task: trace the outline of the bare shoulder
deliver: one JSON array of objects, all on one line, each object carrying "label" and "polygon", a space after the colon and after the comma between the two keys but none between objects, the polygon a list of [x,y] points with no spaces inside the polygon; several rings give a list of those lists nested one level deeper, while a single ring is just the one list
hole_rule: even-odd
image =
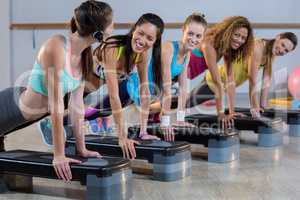
[{"label": "bare shoulder", "polygon": [[51,37],[42,44],[39,54],[51,54],[51,55],[63,53],[62,52],[64,49],[66,39],[63,35],[55,35]]},{"label": "bare shoulder", "polygon": [[162,53],[163,57],[167,56],[171,56],[172,55],[174,50],[173,47],[172,42],[168,41],[167,41],[163,43],[162,46]]},{"label": "bare shoulder", "polygon": [[215,52],[215,48],[213,46],[212,42],[208,41],[203,41],[200,46],[200,50],[205,51],[210,51],[214,50]]},{"label": "bare shoulder", "polygon": [[254,47],[254,52],[252,52],[256,55],[262,55],[264,50],[265,44],[266,43],[262,40],[255,40]]},{"label": "bare shoulder", "polygon": [[173,46],[171,41],[167,41],[163,43],[162,46],[162,50],[167,51],[172,51],[173,50]]},{"label": "bare shoulder", "polygon": [[44,42],[39,51],[37,58],[38,62],[42,64],[42,66],[46,67],[55,66],[58,68],[59,68],[63,67],[65,60],[64,45],[65,47],[65,37],[61,35],[54,35]]}]

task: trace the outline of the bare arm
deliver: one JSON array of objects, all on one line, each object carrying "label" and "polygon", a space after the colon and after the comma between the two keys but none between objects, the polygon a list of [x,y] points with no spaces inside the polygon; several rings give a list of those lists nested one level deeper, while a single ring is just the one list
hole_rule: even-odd
[{"label": "bare arm", "polygon": [[63,119],[64,107],[62,90],[60,84],[60,75],[63,69],[65,61],[63,56],[64,54],[63,46],[63,42],[58,38],[53,38],[48,41],[43,50],[40,56],[40,61],[45,70],[45,79],[47,84],[48,96],[49,108],[51,116],[51,119],[53,127],[52,132],[54,148],[54,157],[65,157],[65,144],[63,132]]},{"label": "bare arm", "polygon": [[171,65],[173,52],[173,48],[170,42],[166,42],[162,47],[162,80],[163,84],[162,103],[161,115],[168,115],[170,111],[172,95],[171,94],[171,87],[172,83],[171,76]]},{"label": "bare arm", "polygon": [[271,84],[271,69],[269,68],[264,68],[263,75],[262,90],[260,98],[260,105],[262,108],[267,107],[267,102],[269,89]]},{"label": "bare arm", "polygon": [[211,44],[203,43],[201,47],[201,49],[203,53],[209,70],[212,76],[212,80],[214,84],[214,88],[213,89],[215,94],[216,104],[217,111],[218,115],[224,112],[223,109],[222,101],[223,95],[223,91],[222,84],[219,72],[218,73],[217,60],[217,53],[213,46]]},{"label": "bare arm", "polygon": [[103,65],[104,69],[104,72],[106,80],[110,102],[111,107],[114,120],[115,124],[116,124],[117,132],[119,139],[119,144],[121,147],[123,152],[123,156],[127,158],[132,158],[133,160],[136,156],[135,147],[134,149],[134,144],[137,144],[137,142],[132,140],[127,139],[127,129],[124,119],[123,115],[122,106],[119,96],[119,88],[117,76],[117,69],[118,63],[117,56],[117,52],[115,48],[108,48],[110,49],[106,49]]},{"label": "bare arm", "polygon": [[227,76],[226,81],[227,79],[226,84],[227,89],[228,101],[229,113],[232,114],[234,113],[235,97],[235,83],[234,74],[232,68],[232,63],[227,63],[229,62],[225,59],[224,58],[226,73]]},{"label": "bare arm", "polygon": [[121,138],[127,138],[127,132],[125,126],[122,110],[122,107],[121,102],[119,96],[119,86],[117,76],[117,68],[118,62],[116,58],[116,53],[117,53],[115,48],[108,48],[110,49],[106,49],[104,57],[105,57],[104,61],[102,62],[103,64],[105,77],[108,89],[108,93],[110,100],[111,107],[114,120],[116,125],[118,137]]},{"label": "bare arm", "polygon": [[249,85],[249,96],[250,104],[251,108],[255,108],[255,109],[259,108],[259,104],[258,104],[256,92],[257,88],[257,83],[258,65],[259,65],[262,58],[262,52],[260,48],[256,46],[254,50],[254,51],[249,59],[248,63],[248,67]]},{"label": "bare arm", "polygon": [[85,139],[84,141],[85,136],[83,131],[84,115],[84,107],[83,98],[84,84],[82,83],[80,87],[71,93],[71,96],[69,104],[69,114],[71,122],[73,132],[74,132],[76,140],[76,148],[78,152],[85,150]]},{"label": "bare arm", "polygon": [[185,109],[186,101],[187,93],[188,95],[187,88],[187,67],[189,62],[190,56],[191,55],[188,55],[185,66],[183,71],[179,76],[178,82],[179,82],[178,102],[178,111],[184,111]]},{"label": "bare arm", "polygon": [[46,85],[48,93],[48,101],[52,124],[52,133],[54,149],[53,164],[56,173],[58,177],[66,181],[72,180],[72,175],[69,163],[80,163],[80,161],[65,157],[65,140],[63,132],[63,122],[64,106],[62,90],[60,84],[60,76],[62,72],[65,63],[64,56],[64,44],[61,38],[57,37],[54,37],[49,40],[42,49],[40,55],[40,62],[45,70],[45,77]]}]

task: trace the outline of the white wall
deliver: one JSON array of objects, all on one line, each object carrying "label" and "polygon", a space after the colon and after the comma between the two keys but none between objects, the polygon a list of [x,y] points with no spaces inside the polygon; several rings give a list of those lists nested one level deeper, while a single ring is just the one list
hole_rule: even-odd
[{"label": "white wall", "polygon": [[[218,0],[158,0],[107,0],[114,10],[114,20],[117,22],[134,22],[142,14],[146,12],[154,12],[161,16],[165,22],[182,22],[186,16],[195,11],[199,11],[205,14],[209,22],[217,22],[230,15],[242,15],[247,17],[253,22],[265,22],[278,23],[283,22],[296,23],[300,23],[300,12],[296,12],[300,5],[300,0],[285,0],[283,4],[283,0],[253,0],[249,1],[233,0],[222,1]],[[18,23],[51,22],[64,22],[69,20],[73,13],[73,9],[83,0],[70,0],[66,1],[56,0],[12,0],[12,22]],[[12,67],[14,72],[12,76],[14,82],[25,70],[30,70],[34,62],[36,52],[44,40],[53,34],[60,33],[66,34],[67,30],[47,30],[25,31],[16,30],[12,32],[12,47],[13,51],[12,60]],[[275,63],[275,71],[284,67],[288,68],[284,71],[289,71],[295,66],[300,64],[299,56],[300,48],[297,48],[297,50],[289,55],[278,59]],[[256,35],[260,37],[273,37],[278,33],[285,30],[264,30],[260,29],[255,31]],[[180,38],[181,34],[180,30],[165,30],[164,39],[172,40]],[[247,92],[248,87],[245,83],[237,92]],[[300,29],[296,30],[288,30],[295,32],[300,39]],[[33,39],[35,37],[36,49],[33,48]],[[126,32],[124,30],[119,30],[114,33]],[[9,0],[0,0],[1,3]],[[0,81],[2,86],[2,79]]]},{"label": "white wall", "polygon": [[0,41],[0,77],[1,75],[0,82],[0,90],[1,90],[7,87],[10,83],[11,77],[10,78],[11,73],[10,72],[11,68],[10,59],[10,33],[9,29],[10,21],[10,0],[1,0],[0,3],[0,34],[1,32]]}]

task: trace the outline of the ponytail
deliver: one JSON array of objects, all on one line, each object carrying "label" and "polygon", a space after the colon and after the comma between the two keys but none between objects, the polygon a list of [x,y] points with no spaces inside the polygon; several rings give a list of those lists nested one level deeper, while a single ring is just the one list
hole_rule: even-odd
[{"label": "ponytail", "polygon": [[[83,51],[81,55],[81,68],[84,81],[85,80],[86,80],[89,74],[92,73],[93,67],[93,61],[92,50],[91,46],[90,46]],[[74,33],[79,30],[76,24],[76,21],[74,17],[73,16],[70,22],[70,28],[72,33]],[[100,32],[99,33],[102,35]]]}]

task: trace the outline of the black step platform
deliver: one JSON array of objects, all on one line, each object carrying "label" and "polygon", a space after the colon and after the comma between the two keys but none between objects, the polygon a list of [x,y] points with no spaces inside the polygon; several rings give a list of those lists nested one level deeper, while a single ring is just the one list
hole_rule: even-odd
[{"label": "black step platform", "polygon": [[[82,161],[82,164],[74,164],[70,166],[71,168],[73,180],[81,181],[87,183],[86,199],[119,199],[126,200],[132,198],[132,172],[131,172],[129,160],[120,158],[104,157],[100,159],[96,158],[82,158],[74,156],[68,156]],[[30,180],[27,184],[32,187],[32,177],[39,177],[57,179],[52,163],[53,156],[49,153],[21,150],[12,150],[14,151],[0,152],[0,173],[9,173],[9,174],[26,176]],[[5,179],[1,180],[3,188],[4,187]]]},{"label": "black step platform", "polygon": [[[300,137],[300,110],[282,109],[268,108],[270,109],[264,109],[264,112],[261,113],[261,115],[266,117],[273,118],[279,117],[289,125],[289,135],[291,136]],[[244,114],[250,115],[250,109],[248,108],[244,108],[239,107],[235,108],[236,113],[237,112],[246,113]]]},{"label": "black step platform", "polygon": [[[163,181],[173,181],[181,179],[185,177],[190,176],[191,170],[191,158],[190,145],[185,142],[169,142],[153,140],[143,141],[139,139],[133,138],[141,143],[135,147],[137,156],[136,159],[144,159],[153,164],[153,179]],[[88,149],[96,151],[103,155],[117,156],[121,157],[123,156],[122,151],[118,143],[118,138],[113,136],[109,136],[87,135],[85,140],[86,146]],[[72,138],[66,141],[67,152],[73,154],[75,151],[75,140],[76,139]]]},{"label": "black step platform", "polygon": [[[283,130],[283,122],[281,118],[271,118],[263,117],[259,119],[254,119],[250,115],[243,117],[236,117],[234,120],[234,128],[238,130],[249,130],[253,131],[258,134],[258,146],[269,147],[282,145],[283,139],[282,128]],[[218,117],[216,115],[198,114],[193,114],[195,115],[186,116],[184,120],[195,125],[198,127],[208,126],[209,127],[219,127]]]},{"label": "black step platform", "polygon": [[[228,162],[239,159],[239,143],[238,132],[233,130],[229,130],[226,134],[218,129],[214,128],[206,128],[174,126],[173,127],[175,137],[175,141],[184,141],[189,142],[195,144],[202,144],[206,147],[208,147],[208,162],[215,162],[219,163]],[[147,126],[147,131],[149,134],[156,135],[163,138],[162,131],[159,124],[152,124]],[[139,126],[130,127],[128,131],[129,137],[136,137],[139,132],[140,128]]]}]

